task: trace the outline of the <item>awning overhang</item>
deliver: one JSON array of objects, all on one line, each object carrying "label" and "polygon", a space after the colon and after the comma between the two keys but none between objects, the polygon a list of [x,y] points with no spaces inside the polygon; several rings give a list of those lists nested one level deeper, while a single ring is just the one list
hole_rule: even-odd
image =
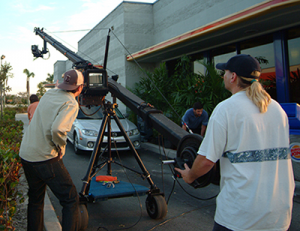
[{"label": "awning overhang", "polygon": [[48,88],[55,88],[55,84],[53,83],[48,83],[43,85],[45,86],[43,87]]},{"label": "awning overhang", "polygon": [[135,59],[141,62],[159,62],[169,60],[183,55],[184,54],[190,54],[207,50],[224,45],[270,33],[276,31],[300,25],[299,15],[300,15],[300,0],[269,0],[216,21],[204,26],[195,29],[150,47],[144,49],[127,56],[128,61]]}]

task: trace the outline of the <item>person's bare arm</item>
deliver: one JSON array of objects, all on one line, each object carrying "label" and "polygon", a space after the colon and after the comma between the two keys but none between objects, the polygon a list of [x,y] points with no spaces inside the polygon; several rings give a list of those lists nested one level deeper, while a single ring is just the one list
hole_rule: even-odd
[{"label": "person's bare arm", "polygon": [[203,136],[204,137],[207,126],[203,125],[201,127],[201,136]]}]

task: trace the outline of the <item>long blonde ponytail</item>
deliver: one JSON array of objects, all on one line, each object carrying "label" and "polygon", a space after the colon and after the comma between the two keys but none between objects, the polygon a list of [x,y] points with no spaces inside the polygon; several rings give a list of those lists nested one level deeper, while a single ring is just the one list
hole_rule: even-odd
[{"label": "long blonde ponytail", "polygon": [[[245,89],[247,97],[258,107],[260,112],[263,113],[267,112],[268,105],[271,103],[271,98],[269,94],[268,94],[259,82],[255,79],[240,77],[242,81],[240,81],[239,86]],[[249,87],[249,83],[250,81],[250,85]],[[244,82],[246,81],[247,83]]]}]

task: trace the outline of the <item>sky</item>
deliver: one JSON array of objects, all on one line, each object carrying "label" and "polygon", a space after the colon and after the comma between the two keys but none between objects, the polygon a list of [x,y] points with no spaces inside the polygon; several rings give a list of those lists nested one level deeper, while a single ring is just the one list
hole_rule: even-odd
[{"label": "sky", "polygon": [[[89,30],[93,28],[122,2],[122,0],[27,0],[9,0],[11,1],[0,0],[0,24],[1,28],[0,39],[0,56],[4,55],[6,57],[2,60],[2,64],[9,63],[13,68],[11,72],[15,77],[8,79],[8,85],[13,89],[7,94],[17,94],[20,92],[26,92],[26,81],[27,77],[23,72],[24,68],[35,74],[34,78],[30,77],[30,94],[36,94],[38,83],[45,81],[49,74],[54,74],[54,63],[58,60],[66,60],[66,57],[49,44],[46,45],[50,53],[44,55],[44,59],[40,58],[34,60],[31,50],[31,45],[38,45],[39,49],[42,50],[43,44],[43,40],[33,32],[35,27],[44,28],[45,32],[76,53],[78,41],[87,34]],[[131,2],[141,2],[152,3],[157,0],[137,0],[135,1],[125,0]]]}]

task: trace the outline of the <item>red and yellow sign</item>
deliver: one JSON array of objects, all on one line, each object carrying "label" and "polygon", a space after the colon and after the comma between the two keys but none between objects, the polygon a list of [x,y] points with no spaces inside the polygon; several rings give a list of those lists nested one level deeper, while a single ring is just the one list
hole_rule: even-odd
[{"label": "red and yellow sign", "polygon": [[292,143],[290,146],[291,156],[292,160],[298,162],[300,162],[300,143]]}]

